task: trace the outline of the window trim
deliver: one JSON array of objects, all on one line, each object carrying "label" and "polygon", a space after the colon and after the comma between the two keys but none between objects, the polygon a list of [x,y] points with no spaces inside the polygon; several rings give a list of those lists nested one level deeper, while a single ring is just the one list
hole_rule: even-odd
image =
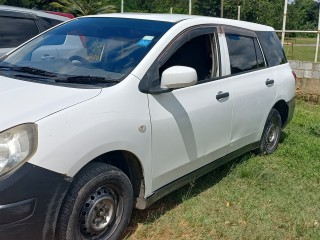
[{"label": "window trim", "polygon": [[[263,58],[265,66],[263,67],[268,67],[267,61],[264,53],[259,40],[257,37],[255,38],[258,44],[258,48],[259,48]],[[255,50],[257,50],[256,47]],[[257,58],[257,53],[256,56]],[[259,67],[258,69],[260,69]]]},{"label": "window trim", "polygon": [[222,25],[222,30],[224,34],[230,34],[237,35],[245,37],[253,37],[258,38],[258,37],[255,31],[239,27],[237,27],[226,25]]}]

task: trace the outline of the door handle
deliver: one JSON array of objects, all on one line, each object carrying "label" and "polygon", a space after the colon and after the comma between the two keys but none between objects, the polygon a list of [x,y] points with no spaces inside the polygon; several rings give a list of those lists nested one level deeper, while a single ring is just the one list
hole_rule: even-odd
[{"label": "door handle", "polygon": [[229,96],[229,92],[225,92],[219,91],[217,95],[216,94],[216,98],[218,101],[222,99],[230,97]]},{"label": "door handle", "polygon": [[272,79],[267,79],[266,81],[266,85],[269,87],[273,86],[274,84],[274,80]]}]

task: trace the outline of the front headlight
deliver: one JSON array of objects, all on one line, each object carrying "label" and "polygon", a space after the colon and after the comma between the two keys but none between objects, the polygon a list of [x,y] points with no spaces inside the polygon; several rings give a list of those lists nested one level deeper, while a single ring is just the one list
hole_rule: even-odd
[{"label": "front headlight", "polygon": [[16,168],[22,164],[32,156],[35,152],[37,148],[37,125],[29,123],[27,124],[23,124],[12,128],[7,130],[0,133],[0,177]]}]

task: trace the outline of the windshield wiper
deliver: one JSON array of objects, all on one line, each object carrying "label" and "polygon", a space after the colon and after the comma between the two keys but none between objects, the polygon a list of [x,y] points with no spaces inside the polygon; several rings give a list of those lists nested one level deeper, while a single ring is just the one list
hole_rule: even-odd
[{"label": "windshield wiper", "polygon": [[26,67],[27,66],[23,67],[11,67],[12,70],[21,72],[28,73],[36,75],[51,77],[56,77],[57,75],[51,72],[50,72],[43,70],[31,67]]},{"label": "windshield wiper", "polygon": [[6,69],[15,71],[20,72],[32,74],[41,76],[52,77],[56,77],[57,75],[53,73],[43,70],[31,67],[23,66],[24,67],[18,66],[0,66],[1,69]]},{"label": "windshield wiper", "polygon": [[109,79],[104,77],[96,76],[69,76],[71,77],[62,78],[58,78],[55,80],[56,82],[67,83],[71,83],[86,84],[90,84],[109,83],[119,83],[120,81],[113,79]]}]

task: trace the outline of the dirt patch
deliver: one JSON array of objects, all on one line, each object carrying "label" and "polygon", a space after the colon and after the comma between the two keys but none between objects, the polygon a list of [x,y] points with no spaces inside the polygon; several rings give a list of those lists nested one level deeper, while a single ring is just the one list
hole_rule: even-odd
[{"label": "dirt patch", "polygon": [[302,100],[315,103],[320,104],[320,93],[318,92],[311,92],[307,91],[309,92],[304,91],[299,88],[297,88],[296,91],[296,95],[298,99],[302,99]]}]

